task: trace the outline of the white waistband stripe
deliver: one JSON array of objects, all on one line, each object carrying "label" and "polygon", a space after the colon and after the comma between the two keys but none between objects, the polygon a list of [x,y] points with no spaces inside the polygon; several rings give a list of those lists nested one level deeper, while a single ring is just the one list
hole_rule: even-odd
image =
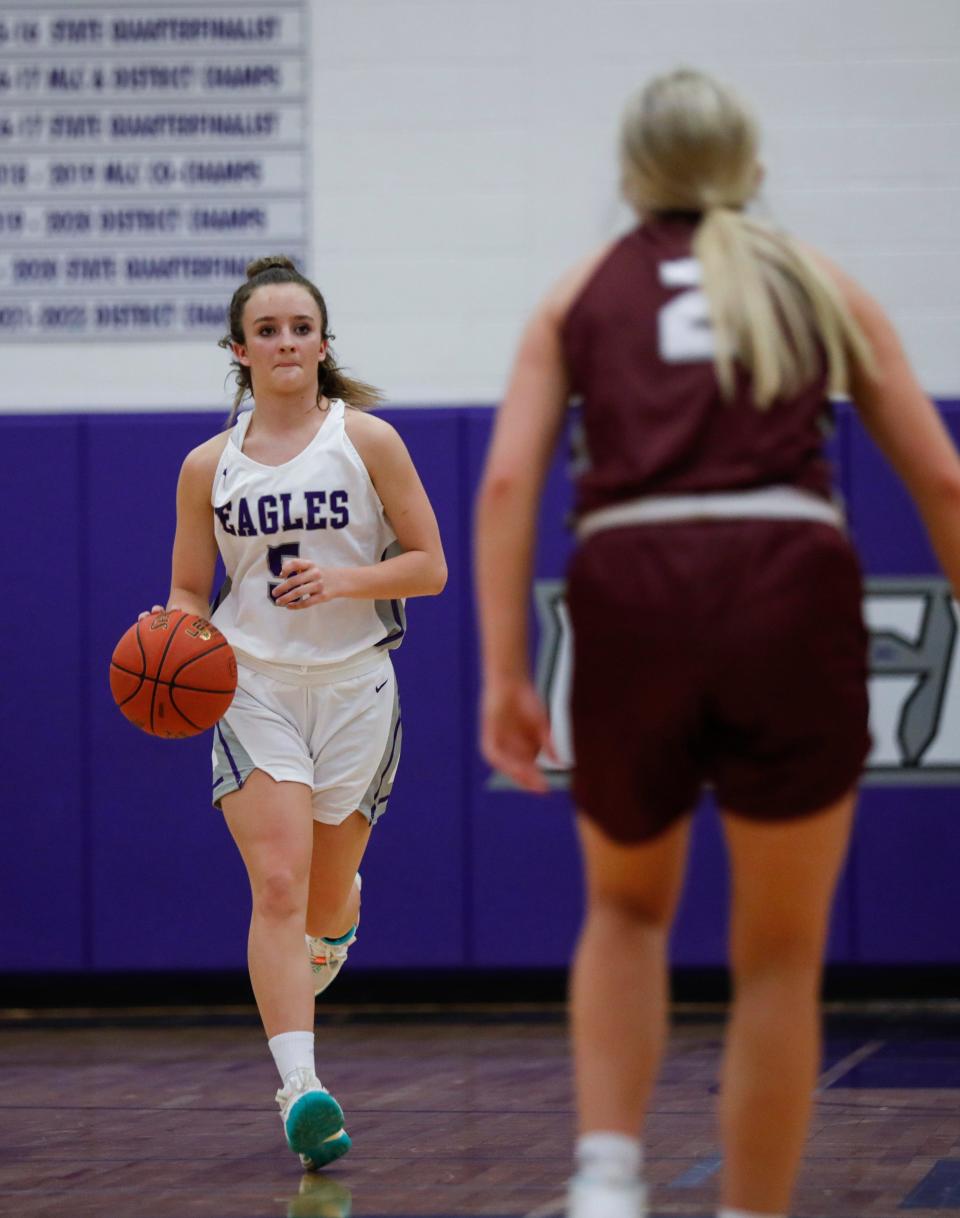
[{"label": "white waistband stripe", "polygon": [[371,647],[346,660],[323,665],[305,665],[301,666],[265,661],[251,655],[238,648],[234,648],[238,665],[255,671],[283,683],[305,686],[332,684],[375,670],[384,664],[388,655],[386,651]]},{"label": "white waistband stripe", "polygon": [[575,529],[578,539],[582,540],[601,530],[624,526],[681,521],[755,519],[776,520],[806,520],[830,524],[841,529],[845,526],[844,514],[838,506],[808,492],[789,486],[773,486],[744,491],[680,495],[650,496],[613,505],[587,513],[578,521]]}]

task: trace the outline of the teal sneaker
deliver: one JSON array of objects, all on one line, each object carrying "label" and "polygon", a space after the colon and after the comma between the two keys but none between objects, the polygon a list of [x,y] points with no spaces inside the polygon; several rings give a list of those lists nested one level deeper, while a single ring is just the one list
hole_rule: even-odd
[{"label": "teal sneaker", "polygon": [[[333,940],[323,937],[305,936],[313,974],[315,996],[326,990],[336,977],[346,961],[349,949],[356,940],[359,923],[359,911],[357,922],[343,937]],[[362,887],[361,875],[357,873],[354,882],[359,892]]]},{"label": "teal sneaker", "polygon": [[290,1075],[285,1086],[275,1094],[288,1145],[300,1158],[302,1165],[309,1170],[317,1170],[347,1153],[351,1146],[351,1141],[344,1128],[343,1112],[336,1100],[322,1085],[312,1072],[302,1069]]}]

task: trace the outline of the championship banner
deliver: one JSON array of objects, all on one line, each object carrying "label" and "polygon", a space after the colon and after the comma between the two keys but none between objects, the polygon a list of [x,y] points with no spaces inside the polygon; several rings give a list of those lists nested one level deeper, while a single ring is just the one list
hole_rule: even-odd
[{"label": "championship banner", "polygon": [[309,43],[305,0],[280,0],[264,6],[205,3],[156,6],[60,4],[42,8],[4,7],[0,27],[0,342],[59,339],[173,339],[207,344],[224,330],[225,307],[249,259],[279,248],[303,265],[310,225],[309,121]]}]

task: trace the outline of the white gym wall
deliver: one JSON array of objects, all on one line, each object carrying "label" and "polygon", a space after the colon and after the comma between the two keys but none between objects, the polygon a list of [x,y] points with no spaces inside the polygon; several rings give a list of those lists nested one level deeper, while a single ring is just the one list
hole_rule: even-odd
[{"label": "white gym wall", "polygon": [[[492,403],[498,400],[523,318],[540,295],[568,264],[628,226],[630,215],[617,200],[616,125],[626,94],[650,75],[684,63],[713,71],[739,88],[761,118],[767,176],[759,208],[836,259],[878,296],[898,325],[926,389],[943,398],[960,394],[960,0],[468,0],[315,0],[310,5],[311,274],[327,298],[340,359],[358,375],[383,387],[394,404]],[[221,408],[228,399],[222,383],[227,359],[205,333],[201,341],[62,340],[0,341],[0,410]],[[137,4],[75,4],[78,13],[131,11]],[[170,6],[151,0],[150,13],[200,11],[204,4]],[[271,12],[266,4],[238,6],[237,12]]]}]

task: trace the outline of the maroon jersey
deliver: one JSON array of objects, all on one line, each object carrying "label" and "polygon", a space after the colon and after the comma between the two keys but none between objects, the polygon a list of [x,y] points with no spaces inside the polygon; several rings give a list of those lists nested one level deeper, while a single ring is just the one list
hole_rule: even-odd
[{"label": "maroon jersey", "polygon": [[734,398],[723,398],[715,373],[706,300],[699,286],[699,267],[690,253],[697,219],[687,216],[661,216],[636,228],[614,245],[571,305],[562,329],[563,348],[572,391],[581,397],[586,467],[577,477],[578,514],[641,496],[738,490],[786,484],[830,498],[830,469],[823,452],[825,425],[831,418],[825,371],[800,394],[777,400],[765,411],[752,404],[748,374],[738,367]]}]

